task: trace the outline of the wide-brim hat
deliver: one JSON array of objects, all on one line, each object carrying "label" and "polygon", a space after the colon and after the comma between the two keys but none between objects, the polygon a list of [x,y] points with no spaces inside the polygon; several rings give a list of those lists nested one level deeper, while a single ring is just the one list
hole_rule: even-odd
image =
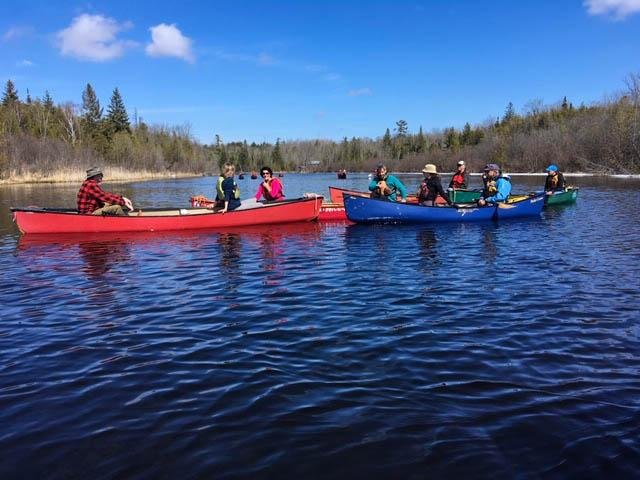
[{"label": "wide-brim hat", "polygon": [[437,174],[437,170],[435,165],[433,164],[426,164],[424,168],[422,170],[423,173]]},{"label": "wide-brim hat", "polygon": [[87,177],[86,176],[87,179],[98,175],[103,175],[103,174],[102,170],[98,167],[92,167],[86,171]]},{"label": "wide-brim hat", "polygon": [[495,170],[499,172],[500,168],[497,164],[493,163],[490,163],[485,166],[484,170],[487,171]]}]

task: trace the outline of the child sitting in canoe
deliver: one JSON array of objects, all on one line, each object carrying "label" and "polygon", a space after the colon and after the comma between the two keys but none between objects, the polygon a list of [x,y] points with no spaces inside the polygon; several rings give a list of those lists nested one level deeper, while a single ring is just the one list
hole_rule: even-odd
[{"label": "child sitting in canoe", "polygon": [[235,168],[234,164],[225,164],[223,167],[223,172],[224,179],[221,183],[221,187],[224,197],[224,205],[220,212],[223,213],[237,209],[241,205],[239,188],[234,180]]}]

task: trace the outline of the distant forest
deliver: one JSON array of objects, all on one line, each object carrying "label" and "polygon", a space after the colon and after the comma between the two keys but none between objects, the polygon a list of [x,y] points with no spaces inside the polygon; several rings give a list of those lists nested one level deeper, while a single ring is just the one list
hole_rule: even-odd
[{"label": "distant forest", "polygon": [[548,163],[557,163],[563,171],[605,173],[640,173],[640,74],[631,74],[625,80],[625,90],[595,104],[574,106],[566,97],[554,105],[545,105],[539,100],[530,101],[519,113],[510,102],[501,116],[473,126],[468,123],[460,130],[452,127],[425,133],[421,127],[412,134],[406,121],[398,120],[378,138],[345,138],[340,142],[329,140],[278,140],[274,143],[225,142],[216,134],[211,145],[203,145],[195,140],[188,126],[167,126],[149,125],[136,115],[131,120],[118,87],[114,89],[105,114],[92,85],[86,84],[80,106],[71,102],[56,103],[45,90],[43,97],[32,98],[29,91],[22,100],[12,80],[6,82],[0,106],[0,180],[27,174],[86,168],[94,164],[118,167],[126,170],[201,174],[215,172],[226,162],[233,162],[240,171],[258,170],[262,165],[269,165],[276,171],[324,172],[345,169],[349,171],[371,171],[377,163],[385,162],[392,171],[419,171],[425,163],[435,163],[441,171],[453,171],[457,160],[465,160],[473,171],[479,171],[485,163],[499,163],[505,171],[529,172],[542,171]]}]

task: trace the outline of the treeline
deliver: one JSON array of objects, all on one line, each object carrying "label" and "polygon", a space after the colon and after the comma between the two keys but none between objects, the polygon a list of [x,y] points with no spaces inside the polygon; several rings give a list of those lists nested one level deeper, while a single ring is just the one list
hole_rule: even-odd
[{"label": "treeline", "polygon": [[0,179],[28,172],[43,172],[73,168],[83,169],[90,164],[112,165],[126,169],[162,172],[213,172],[226,162],[235,163],[239,171],[257,171],[263,165],[270,165],[274,170],[314,172],[345,170],[352,171],[371,171],[377,163],[386,162],[392,171],[419,171],[425,163],[434,163],[441,171],[453,171],[457,161],[465,159],[471,171],[478,171],[487,163],[499,163],[506,171],[521,172],[541,171],[550,163],[558,163],[563,170],[603,173],[640,173],[640,74],[627,76],[624,91],[593,105],[575,107],[566,97],[556,104],[546,105],[537,100],[529,102],[519,114],[510,102],[503,115],[474,126],[468,123],[461,129],[451,128],[425,133],[421,127],[413,134],[405,120],[399,120],[379,138],[345,138],[339,142],[328,140],[300,140],[258,144],[245,141],[224,142],[217,134],[211,145],[202,145],[193,138],[188,127],[150,126],[136,116],[131,123],[119,90],[115,87],[105,114],[90,83],[82,93],[82,105],[76,105],[70,102],[55,104],[47,91],[42,98],[31,98],[29,92],[22,101],[12,81],[7,81],[0,105]]},{"label": "treeline", "polygon": [[187,126],[150,126],[137,118],[131,123],[119,90],[115,87],[105,114],[92,86],[88,83],[82,94],[82,104],[78,105],[68,102],[55,104],[47,90],[41,98],[32,98],[28,90],[25,99],[20,99],[17,88],[12,81],[7,80],[0,105],[0,179],[25,176],[29,174],[77,169],[82,170],[93,164],[119,167],[132,171],[171,172],[188,172],[201,173],[215,164],[215,152],[195,142]]},{"label": "treeline", "polygon": [[625,81],[626,87],[623,92],[592,105],[575,107],[566,97],[556,104],[546,106],[539,100],[530,101],[519,114],[510,101],[502,116],[472,127],[468,122],[461,130],[452,127],[424,134],[422,127],[412,134],[405,120],[397,121],[392,132],[389,128],[380,138],[345,138],[340,142],[320,140],[277,141],[275,145],[240,142],[222,143],[218,137],[215,148],[219,158],[229,159],[244,170],[257,170],[261,164],[270,162],[275,169],[310,171],[336,171],[343,168],[352,171],[371,171],[378,162],[386,162],[393,171],[420,171],[426,163],[434,163],[442,171],[453,171],[458,160],[465,160],[472,171],[480,171],[486,163],[498,163],[505,170],[516,172],[541,172],[549,163],[557,163],[565,171],[578,172],[640,174],[640,75],[632,74]]}]

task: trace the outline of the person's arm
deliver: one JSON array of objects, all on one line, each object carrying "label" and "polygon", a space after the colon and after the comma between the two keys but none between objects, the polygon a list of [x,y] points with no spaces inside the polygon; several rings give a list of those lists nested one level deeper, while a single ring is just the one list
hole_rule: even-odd
[{"label": "person's arm", "polygon": [[511,189],[509,182],[501,178],[496,182],[497,191],[495,195],[487,198],[484,200],[489,203],[502,202],[506,201],[510,193]]},{"label": "person's arm", "polygon": [[92,195],[97,199],[104,204],[107,203],[120,205],[125,207],[124,197],[104,191],[97,183],[94,183],[89,186],[89,190]]},{"label": "person's arm", "polygon": [[377,177],[374,177],[371,181],[368,188],[369,188],[370,191],[374,191],[378,186],[378,181]]},{"label": "person's arm", "polygon": [[[438,194],[444,198],[448,204],[451,204],[448,194],[444,191],[440,178],[436,178],[436,186],[437,194]],[[434,201],[435,203],[435,198]]]},{"label": "person's arm", "polygon": [[394,185],[399,192],[403,201],[406,201],[408,195],[407,190],[403,183],[398,179],[395,176],[393,177]]},{"label": "person's arm", "polygon": [[259,201],[263,194],[263,186],[261,182],[258,187],[258,189],[255,196],[256,201]]}]

